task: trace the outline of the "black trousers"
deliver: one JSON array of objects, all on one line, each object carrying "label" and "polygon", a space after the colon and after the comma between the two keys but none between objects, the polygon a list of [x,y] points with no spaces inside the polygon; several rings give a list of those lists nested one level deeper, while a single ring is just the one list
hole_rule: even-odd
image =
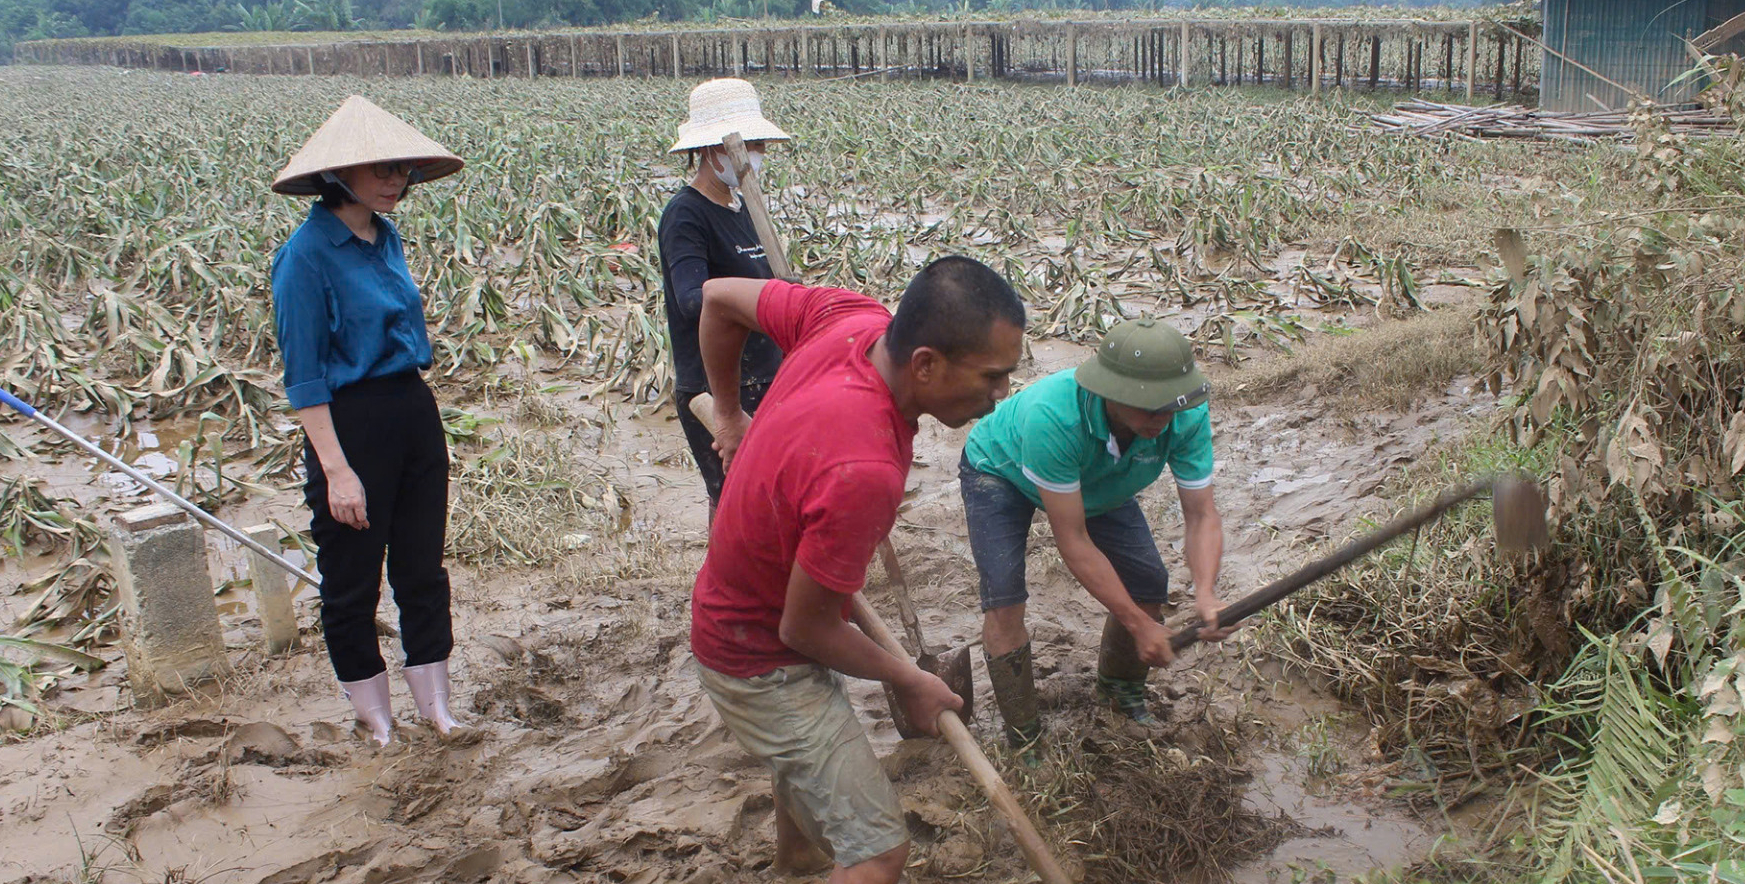
[{"label": "black trousers", "polygon": [[335,391],[329,408],[341,448],[364,488],[369,529],[358,531],[334,519],[328,507],[328,481],[313,447],[305,441],[306,501],[312,512],[311,532],[318,547],[317,562],[321,577],[322,623],[330,659],[340,682],[366,680],[384,671],[375,622],[384,560],[397,607],[407,666],[445,661],[453,648],[449,579],[442,560],[445,541],[448,480],[448,452],[437,405],[429,388],[416,373],[366,380]]},{"label": "black trousers", "polygon": [[[714,437],[703,424],[691,412],[689,403],[702,393],[679,391],[675,395],[679,421],[704,480],[712,511],[719,503],[724,482],[724,466],[718,453],[713,448]],[[768,383],[742,385],[740,392],[741,406],[747,414],[754,416],[769,387]]]}]

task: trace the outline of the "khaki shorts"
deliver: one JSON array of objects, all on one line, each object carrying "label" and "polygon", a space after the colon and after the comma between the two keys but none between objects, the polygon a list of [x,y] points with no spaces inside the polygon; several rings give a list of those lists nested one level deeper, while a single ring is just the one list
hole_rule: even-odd
[{"label": "khaki shorts", "polygon": [[730,677],[698,664],[699,678],[730,732],[747,751],[771,768],[776,791],[796,823],[817,844],[831,847],[836,863],[846,868],[870,860],[910,840],[900,802],[850,704],[839,675],[817,664],[792,665],[749,679]]}]

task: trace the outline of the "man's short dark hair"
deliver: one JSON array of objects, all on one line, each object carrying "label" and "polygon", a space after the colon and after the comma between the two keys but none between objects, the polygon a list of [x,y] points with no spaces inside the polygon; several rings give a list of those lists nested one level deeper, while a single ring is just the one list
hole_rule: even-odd
[{"label": "man's short dark hair", "polygon": [[953,359],[985,350],[993,324],[1000,321],[1024,329],[1025,315],[1023,304],[1011,285],[992,269],[976,260],[952,255],[933,262],[919,272],[907,286],[886,335],[886,346],[895,362],[905,365],[918,347],[929,347]]}]

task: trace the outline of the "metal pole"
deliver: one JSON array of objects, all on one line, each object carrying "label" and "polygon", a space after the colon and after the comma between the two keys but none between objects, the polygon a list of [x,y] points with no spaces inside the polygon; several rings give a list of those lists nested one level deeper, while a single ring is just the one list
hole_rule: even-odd
[{"label": "metal pole", "polygon": [[207,526],[227,535],[246,548],[262,556],[312,586],[319,587],[321,579],[286,560],[277,553],[258,543],[241,531],[217,519],[186,499],[20,400],[4,390],[0,390],[0,401],[26,417],[34,420],[167,499]]}]

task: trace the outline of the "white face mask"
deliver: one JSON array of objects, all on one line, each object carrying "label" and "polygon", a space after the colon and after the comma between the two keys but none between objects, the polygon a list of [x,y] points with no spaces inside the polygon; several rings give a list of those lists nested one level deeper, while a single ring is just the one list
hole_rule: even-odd
[{"label": "white face mask", "polygon": [[[737,172],[730,158],[722,151],[710,153],[711,168],[718,180],[729,187],[738,187],[740,183]],[[750,166],[754,172],[761,178],[764,156],[763,152],[752,152],[748,154]]]}]

